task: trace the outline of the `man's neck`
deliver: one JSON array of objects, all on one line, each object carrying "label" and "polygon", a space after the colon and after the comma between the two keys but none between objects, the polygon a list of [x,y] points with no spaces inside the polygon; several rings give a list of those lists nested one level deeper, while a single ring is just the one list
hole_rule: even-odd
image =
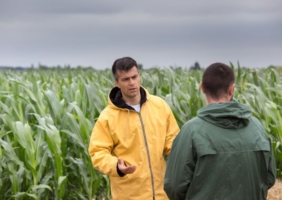
[{"label": "man's neck", "polygon": [[124,101],[129,105],[136,105],[140,104],[141,100],[141,94],[140,94],[134,98],[124,98]]},{"label": "man's neck", "polygon": [[224,103],[229,102],[232,98],[231,99],[228,95],[228,97],[224,97],[217,99],[210,98],[206,98],[206,104],[222,103]]}]

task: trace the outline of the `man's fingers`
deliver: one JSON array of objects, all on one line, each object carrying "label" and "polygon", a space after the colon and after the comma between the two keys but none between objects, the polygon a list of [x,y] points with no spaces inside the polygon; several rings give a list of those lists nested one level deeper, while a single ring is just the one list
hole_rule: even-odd
[{"label": "man's fingers", "polygon": [[126,167],[127,168],[123,171],[127,174],[133,173],[136,169],[136,166],[130,166]]},{"label": "man's fingers", "polygon": [[123,160],[119,158],[118,159],[118,163],[119,165],[123,164]]},{"label": "man's fingers", "polygon": [[136,170],[136,166],[127,166],[121,158],[118,158],[118,167],[121,172],[125,174],[129,174],[134,172]]}]

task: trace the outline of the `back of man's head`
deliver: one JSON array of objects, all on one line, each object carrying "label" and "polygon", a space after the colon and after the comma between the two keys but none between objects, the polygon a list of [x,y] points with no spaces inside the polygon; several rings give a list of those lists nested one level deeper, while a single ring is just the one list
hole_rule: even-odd
[{"label": "back of man's head", "polygon": [[204,88],[205,94],[215,99],[218,99],[228,93],[228,90],[230,86],[234,83],[234,73],[232,69],[228,66],[226,64],[220,63],[213,63],[205,69],[202,79],[202,87]]},{"label": "back of man's head", "polygon": [[138,66],[137,63],[133,58],[129,57],[121,57],[123,58],[116,59],[114,63],[113,64],[112,69],[112,73],[116,81],[118,79],[117,75],[117,71],[128,71],[135,66],[138,70]]}]

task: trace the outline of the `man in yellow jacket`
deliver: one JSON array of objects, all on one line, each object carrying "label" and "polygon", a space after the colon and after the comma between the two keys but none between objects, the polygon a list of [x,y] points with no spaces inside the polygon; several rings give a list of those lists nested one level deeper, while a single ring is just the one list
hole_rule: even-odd
[{"label": "man in yellow jacket", "polygon": [[89,152],[94,167],[101,172],[109,176],[111,184],[111,192],[113,200],[167,200],[168,198],[164,190],[164,176],[166,168],[166,164],[164,156],[169,154],[171,149],[172,143],[179,130],[177,123],[171,110],[167,103],[159,97],[149,94],[147,90],[140,85],[140,76],[137,63],[135,60],[129,57],[123,57],[115,61],[112,67],[112,72],[115,79],[116,86],[110,92],[108,98],[108,105],[101,113],[93,129],[89,146]]}]

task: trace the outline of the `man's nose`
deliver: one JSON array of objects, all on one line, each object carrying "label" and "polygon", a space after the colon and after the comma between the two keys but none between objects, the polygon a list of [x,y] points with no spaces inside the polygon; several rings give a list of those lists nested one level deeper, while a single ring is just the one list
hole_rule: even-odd
[{"label": "man's nose", "polygon": [[130,78],[129,82],[130,84],[134,84],[134,79],[132,78]]}]

